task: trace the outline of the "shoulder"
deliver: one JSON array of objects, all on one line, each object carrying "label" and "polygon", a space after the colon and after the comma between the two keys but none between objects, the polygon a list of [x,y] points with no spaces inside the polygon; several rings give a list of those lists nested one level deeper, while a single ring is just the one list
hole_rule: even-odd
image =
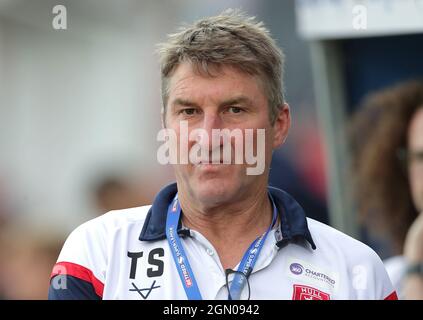
[{"label": "shoulder", "polygon": [[392,285],[382,261],[375,251],[365,244],[331,227],[316,221],[312,219],[308,219],[309,228],[312,236],[317,248],[316,253],[336,269],[347,284],[353,294],[354,299],[394,299],[396,295]]},{"label": "shoulder", "polygon": [[151,205],[147,205],[149,206],[144,206],[125,209],[117,210],[110,211],[100,216],[90,220],[82,224],[75,229],[71,234],[75,234],[79,235],[86,234],[97,234],[106,233],[109,237],[111,232],[115,232],[129,227],[134,224],[139,224],[143,225],[145,221],[146,217]]},{"label": "shoulder", "polygon": [[73,231],[69,235],[64,244],[52,273],[49,291],[49,299],[98,299],[102,298],[111,251],[115,255],[119,255],[119,252],[127,249],[126,246],[132,238],[137,239],[149,210],[150,206],[144,206],[142,207],[112,211],[82,224]]},{"label": "shoulder", "polygon": [[340,231],[332,227],[317,221],[310,218],[307,218],[309,229],[318,249],[325,250],[333,250],[339,253],[343,253],[352,259],[372,258],[380,262],[380,259],[376,252],[367,245]]},{"label": "shoulder", "polygon": [[81,227],[90,228],[94,228],[98,226],[102,226],[107,228],[114,227],[120,227],[136,222],[144,222],[151,205],[146,205],[148,206],[143,206],[131,208],[110,211],[98,217],[88,221],[81,225]]},{"label": "shoulder", "polygon": [[98,260],[107,260],[107,256],[108,248],[114,245],[117,234],[124,235],[139,233],[142,228],[149,210],[151,206],[140,207],[111,211],[82,224],[72,231],[66,240],[58,259],[58,262],[63,261],[70,261],[81,264],[87,264],[87,261]]}]

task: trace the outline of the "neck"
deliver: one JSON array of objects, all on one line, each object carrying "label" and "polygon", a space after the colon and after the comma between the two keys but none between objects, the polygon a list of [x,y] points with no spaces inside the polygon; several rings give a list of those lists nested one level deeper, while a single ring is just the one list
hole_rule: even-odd
[{"label": "neck", "polygon": [[178,194],[178,196],[183,213],[182,222],[189,228],[198,231],[207,238],[217,251],[224,268],[233,268],[240,260],[242,256],[251,243],[268,229],[272,219],[272,206],[267,193],[267,187],[263,191],[239,200],[213,207],[204,207],[197,205],[193,202],[188,201],[184,193]]}]

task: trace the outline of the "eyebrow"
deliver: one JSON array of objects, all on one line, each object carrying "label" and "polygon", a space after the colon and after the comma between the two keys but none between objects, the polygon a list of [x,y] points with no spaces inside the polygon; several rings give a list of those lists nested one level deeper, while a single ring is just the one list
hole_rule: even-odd
[{"label": "eyebrow", "polygon": [[[219,107],[222,107],[235,104],[246,104],[247,106],[251,106],[252,104],[252,100],[245,96],[239,96],[237,97],[232,98],[222,101],[219,105]],[[192,107],[199,108],[199,105],[196,103],[187,99],[179,98],[178,98],[174,100],[172,104],[175,105],[183,106],[188,107]]]},{"label": "eyebrow", "polygon": [[189,107],[194,107],[198,108],[199,106],[198,104],[192,101],[186,99],[180,98],[178,98],[173,101],[172,105],[177,105]]},{"label": "eyebrow", "polygon": [[222,102],[221,102],[219,106],[222,107],[230,105],[239,104],[244,104],[248,106],[250,106],[253,104],[251,100],[248,97],[244,96],[239,96],[237,97],[231,98]]}]

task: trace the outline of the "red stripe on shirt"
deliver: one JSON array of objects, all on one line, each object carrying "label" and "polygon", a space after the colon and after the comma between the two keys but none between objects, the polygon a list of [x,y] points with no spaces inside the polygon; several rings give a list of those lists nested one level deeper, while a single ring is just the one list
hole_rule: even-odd
[{"label": "red stripe on shirt", "polygon": [[398,297],[396,291],[394,291],[389,295],[383,300],[398,300]]},{"label": "red stripe on shirt", "polygon": [[57,275],[67,275],[75,277],[88,282],[92,284],[97,295],[101,297],[103,296],[104,284],[94,276],[93,272],[87,268],[77,264],[69,262],[60,262],[56,263],[51,274],[51,278]]}]

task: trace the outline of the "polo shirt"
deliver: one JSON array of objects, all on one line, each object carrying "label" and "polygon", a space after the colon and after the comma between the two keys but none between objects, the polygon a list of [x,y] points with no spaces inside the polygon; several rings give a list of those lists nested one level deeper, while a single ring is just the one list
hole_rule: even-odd
[{"label": "polo shirt", "polygon": [[[49,291],[49,299],[131,299],[140,300],[163,299],[187,299],[166,235],[166,220],[168,207],[177,192],[177,184],[171,184],[160,191],[152,205],[113,211],[89,221],[76,228],[68,237],[53,269]],[[280,222],[269,232],[249,278],[251,299],[331,300],[340,299],[397,299],[396,294],[382,262],[376,253],[366,245],[326,225],[306,217],[300,205],[287,193],[279,189],[267,187],[275,203]],[[183,227],[180,219],[177,232],[180,237],[203,299],[228,300],[225,272],[214,247],[200,232]]]}]

